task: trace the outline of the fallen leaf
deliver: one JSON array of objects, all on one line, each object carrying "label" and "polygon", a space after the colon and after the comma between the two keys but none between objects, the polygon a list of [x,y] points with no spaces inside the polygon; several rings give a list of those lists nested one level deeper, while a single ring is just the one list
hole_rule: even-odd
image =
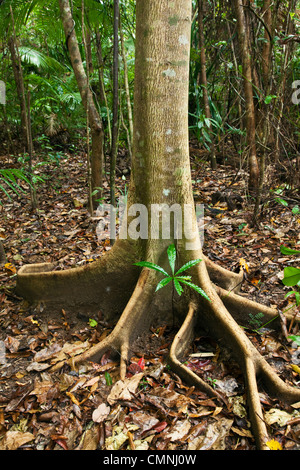
[{"label": "fallen leaf", "polygon": [[170,438],[171,442],[173,442],[184,438],[188,433],[191,427],[191,424],[189,420],[186,420],[182,421],[177,421],[177,422],[170,432],[165,437]]},{"label": "fallen leaf", "polygon": [[28,432],[14,431],[8,431],[5,435],[5,436],[0,442],[0,450],[15,450],[27,443],[32,441],[36,438],[35,437],[32,433]]},{"label": "fallen leaf", "polygon": [[118,400],[131,400],[133,395],[136,391],[140,381],[144,374],[145,373],[140,373],[136,375],[135,374],[132,378],[128,378],[123,381],[121,380],[117,381],[113,386],[111,391],[107,399],[108,403],[112,405]]},{"label": "fallen leaf", "polygon": [[286,426],[289,421],[294,418],[300,417],[300,413],[299,411],[295,411],[291,414],[283,410],[273,408],[271,409],[265,413],[264,418],[267,424],[271,426],[274,424],[278,424],[280,426]]},{"label": "fallen leaf", "polygon": [[188,450],[225,450],[225,440],[229,433],[234,421],[226,418],[221,418],[221,419],[207,426],[205,434],[198,437],[190,442],[189,441]]},{"label": "fallen leaf", "polygon": [[12,275],[15,274],[16,274],[17,270],[15,266],[10,263],[6,263],[4,266],[5,269],[7,273]]},{"label": "fallen leaf", "polygon": [[108,406],[104,403],[101,403],[93,412],[92,417],[93,421],[99,423],[105,420],[105,418],[109,415],[110,411],[110,407]]}]

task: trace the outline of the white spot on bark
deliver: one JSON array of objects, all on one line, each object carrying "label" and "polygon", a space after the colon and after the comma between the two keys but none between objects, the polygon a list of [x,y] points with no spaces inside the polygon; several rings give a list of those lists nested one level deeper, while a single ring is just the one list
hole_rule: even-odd
[{"label": "white spot on bark", "polygon": [[167,135],[171,135],[172,133],[172,129],[167,129],[166,134]]},{"label": "white spot on bark", "polygon": [[171,147],[166,147],[166,152],[168,153],[172,153],[174,149]]},{"label": "white spot on bark", "polygon": [[179,38],[179,43],[182,45],[188,45],[189,43],[189,42],[188,38],[184,35],[180,35]]},{"label": "white spot on bark", "polygon": [[166,196],[166,197],[170,194],[170,190],[168,189],[164,189],[163,192],[164,196]]},{"label": "white spot on bark", "polygon": [[167,70],[163,71],[163,75],[164,75],[171,78],[176,76],[176,73],[174,69],[168,68]]}]

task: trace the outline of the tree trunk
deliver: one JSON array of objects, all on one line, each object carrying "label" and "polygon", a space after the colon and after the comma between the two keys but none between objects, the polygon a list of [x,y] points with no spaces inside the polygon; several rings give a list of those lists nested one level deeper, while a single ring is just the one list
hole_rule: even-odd
[{"label": "tree trunk", "polygon": [[21,114],[21,123],[23,143],[25,148],[28,153],[30,150],[33,146],[29,125],[27,111],[26,97],[23,74],[23,71],[19,53],[16,34],[15,29],[13,11],[11,5],[10,7],[11,17],[12,21],[13,31],[13,35],[9,38],[8,43],[11,55],[13,70],[20,104]]},{"label": "tree trunk", "polygon": [[92,93],[89,87],[86,73],[84,69],[75,30],[75,24],[70,6],[69,0],[59,0],[61,14],[63,26],[66,38],[66,42],[75,76],[83,104],[88,113],[91,132],[92,145],[91,160],[91,181],[93,196],[93,201],[94,209],[98,205],[97,201],[101,195],[102,191],[103,167],[103,130],[101,118],[95,105]]},{"label": "tree trunk", "polygon": [[121,27],[120,30],[121,50],[124,68],[124,84],[126,97],[127,107],[128,119],[129,129],[128,133],[129,139],[128,137],[128,142],[130,157],[130,159],[132,155],[131,148],[132,150],[133,128],[133,123],[132,108],[130,96],[130,92],[128,78],[128,71],[126,55],[124,40],[124,36]]},{"label": "tree trunk", "polygon": [[256,135],[255,112],[253,97],[252,79],[251,62],[251,58],[247,34],[245,17],[243,1],[239,0],[234,0],[234,5],[237,19],[238,35],[242,64],[242,69],[244,84],[244,89],[246,113],[246,122],[247,142],[249,150],[249,155],[248,159],[249,165],[249,181],[248,186],[250,191],[256,190],[258,185],[259,177],[259,167],[257,159],[256,144]]},{"label": "tree trunk", "polygon": [[98,71],[100,91],[100,98],[101,106],[105,106],[106,110],[107,117],[108,139],[108,144],[109,148],[111,148],[112,138],[111,126],[109,108],[105,89],[103,73],[104,64],[103,62],[101,42],[100,34],[98,30],[96,30],[96,41],[97,47],[96,52],[98,64]]},{"label": "tree trunk", "polygon": [[[275,137],[275,162],[278,162],[280,158],[280,130],[284,109],[284,97],[288,76],[287,76],[289,61],[291,56],[292,50],[292,42],[288,41],[288,42],[284,44],[282,54],[282,62],[280,65],[281,74],[280,78],[280,82],[276,91],[278,106],[278,110],[276,118],[277,122],[276,124]],[[296,0],[289,0],[289,4],[287,12],[286,23],[286,28],[284,36],[288,38],[288,35],[293,33],[293,22],[292,15],[295,11],[297,2]]]},{"label": "tree trunk", "polygon": [[[265,97],[269,95],[271,91],[272,54],[272,42],[273,38],[272,23],[272,19],[271,0],[265,0],[263,8],[263,14],[265,29],[263,49],[262,54],[262,76],[264,92]],[[270,120],[271,104],[263,104],[262,117],[263,122],[261,124],[262,130],[261,135],[263,148],[260,160],[260,171],[259,184],[257,190],[253,218],[253,224],[257,224],[260,213],[260,205],[262,200],[264,185],[266,161],[268,148],[270,129]]]},{"label": "tree trunk", "polygon": [[[176,245],[177,261],[181,265],[190,261],[202,259],[190,272],[193,282],[204,291],[211,301],[189,289],[174,299],[174,310],[176,321],[182,324],[170,348],[169,363],[172,369],[187,381],[220,401],[223,397],[202,379],[184,365],[184,356],[199,326],[209,332],[219,344],[231,349],[243,372],[248,396],[249,414],[259,449],[267,449],[266,442],[269,438],[261,407],[256,376],[261,377],[272,393],[290,403],[300,401],[300,392],[281,380],[263,357],[256,350],[240,325],[246,325],[250,315],[264,314],[263,322],[274,320],[272,325],[279,326],[277,311],[246,299],[238,294],[237,290],[243,278],[243,273],[232,273],[212,263],[203,255],[198,230],[185,231],[186,226],[195,227],[196,217],[193,198],[189,154],[188,115],[189,80],[189,64],[192,0],[137,0],[136,61],[134,107],[134,133],[132,171],[126,211],[118,240],[110,251],[97,262],[84,267],[53,272],[54,265],[41,265],[25,266],[18,272],[17,291],[29,300],[55,304],[61,309],[74,307],[77,313],[82,308],[106,310],[110,316],[114,313],[119,317],[114,329],[105,339],[74,359],[72,365],[85,361],[99,360],[107,350],[119,352],[121,380],[125,378],[127,361],[134,349],[134,341],[145,336],[151,324],[172,321],[172,287],[156,291],[157,282],[161,279],[156,271],[145,268],[141,270],[133,264],[141,260],[157,263],[167,270],[167,249],[172,242]],[[152,209],[172,209],[176,220],[176,208],[184,216],[164,231],[163,216],[155,217]],[[62,368],[62,363],[55,366],[55,370]]]},{"label": "tree trunk", "polygon": [[[205,41],[204,34],[204,28],[203,24],[204,18],[203,12],[205,11],[205,0],[198,0],[198,13],[199,35],[199,41],[201,62],[200,81],[202,88],[204,109],[205,117],[210,120],[211,118],[207,86],[206,61]],[[215,146],[213,141],[213,137],[211,134],[211,140],[210,149],[211,153],[210,157],[211,165],[212,169],[217,169],[217,164],[215,150]]]}]

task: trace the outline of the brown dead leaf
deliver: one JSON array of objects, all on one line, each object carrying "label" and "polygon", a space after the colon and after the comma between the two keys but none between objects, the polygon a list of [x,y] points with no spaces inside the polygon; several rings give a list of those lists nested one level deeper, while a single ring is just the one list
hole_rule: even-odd
[{"label": "brown dead leaf", "polygon": [[32,433],[28,432],[14,431],[8,431],[5,435],[5,436],[0,442],[0,450],[16,450],[23,445],[34,440],[36,438],[35,437]]},{"label": "brown dead leaf", "polygon": [[125,379],[124,381],[120,380],[116,382],[113,386],[109,395],[107,399],[108,403],[111,405],[115,404],[117,400],[131,400],[133,395],[136,391],[140,381],[144,374],[145,373],[139,373],[130,378]]},{"label": "brown dead leaf", "polygon": [[105,404],[106,403],[101,403],[94,411],[92,415],[92,418],[94,422],[99,423],[103,422],[110,412],[110,407]]}]

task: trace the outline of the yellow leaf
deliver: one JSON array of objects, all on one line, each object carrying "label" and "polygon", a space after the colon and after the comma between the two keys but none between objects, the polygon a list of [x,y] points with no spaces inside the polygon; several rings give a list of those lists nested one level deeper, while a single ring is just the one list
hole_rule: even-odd
[{"label": "yellow leaf", "polygon": [[279,441],[277,441],[274,439],[271,440],[267,442],[266,443],[267,446],[272,450],[283,450],[282,446]]},{"label": "yellow leaf", "polygon": [[70,392],[66,392],[66,394],[72,401],[72,402],[78,406],[80,406],[80,403],[74,395]]},{"label": "yellow leaf", "polygon": [[6,263],[4,266],[5,269],[13,274],[15,274],[17,271],[15,266],[14,266],[10,263]]},{"label": "yellow leaf", "polygon": [[246,262],[242,257],[239,261],[240,265],[244,270],[244,271],[248,272],[249,270],[248,266]]},{"label": "yellow leaf", "polygon": [[299,374],[300,376],[300,367],[296,365],[292,364],[291,366],[294,371],[295,372]]}]

